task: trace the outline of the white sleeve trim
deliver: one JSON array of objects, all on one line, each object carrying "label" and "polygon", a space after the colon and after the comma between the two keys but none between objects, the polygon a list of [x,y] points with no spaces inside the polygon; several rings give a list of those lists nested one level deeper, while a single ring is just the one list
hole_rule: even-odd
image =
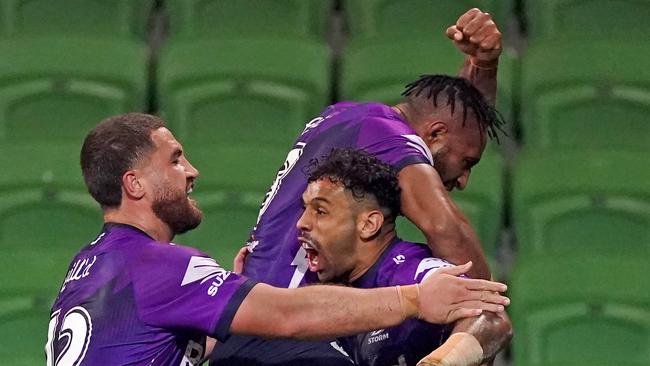
[{"label": "white sleeve trim", "polygon": [[403,135],[401,136],[409,140],[406,144],[416,149],[426,157],[431,165],[433,166],[434,164],[431,153],[429,149],[425,143],[422,138],[417,135],[408,134],[410,135]]},{"label": "white sleeve trim", "polygon": [[417,268],[415,273],[414,280],[417,279],[418,275],[423,272],[429,270],[423,277],[422,281],[429,277],[432,274],[441,268],[452,267],[452,264],[440,258],[429,257],[421,260]]}]

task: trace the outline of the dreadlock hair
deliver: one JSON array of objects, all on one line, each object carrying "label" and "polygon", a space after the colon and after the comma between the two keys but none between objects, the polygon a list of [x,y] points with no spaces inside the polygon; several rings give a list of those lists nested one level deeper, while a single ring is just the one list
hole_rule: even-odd
[{"label": "dreadlock hair", "polygon": [[401,191],[398,183],[396,170],[390,165],[363,150],[348,148],[335,149],[331,150],[330,154],[321,160],[315,159],[311,160],[308,167],[308,183],[313,182],[317,180],[327,178],[333,183],[339,183],[351,192],[357,203],[370,196],[375,198],[379,206],[383,211],[387,221],[393,221],[400,213],[400,195]]},{"label": "dreadlock hair", "polygon": [[405,90],[402,94],[407,102],[412,105],[422,105],[423,99],[428,103],[432,103],[433,108],[438,108],[438,98],[441,93],[447,97],[446,105],[450,107],[451,116],[455,111],[457,100],[463,108],[463,113],[462,126],[464,127],[467,119],[468,109],[471,109],[476,117],[481,133],[486,132],[491,139],[495,139],[499,143],[498,131],[506,135],[502,127],[505,123],[502,115],[492,106],[487,102],[481,92],[467,80],[463,78],[444,75],[421,75],[419,79],[406,85]]}]

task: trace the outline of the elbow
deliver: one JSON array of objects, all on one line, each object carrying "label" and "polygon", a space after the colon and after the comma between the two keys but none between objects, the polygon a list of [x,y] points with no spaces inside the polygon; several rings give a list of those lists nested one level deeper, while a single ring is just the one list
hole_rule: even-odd
[{"label": "elbow", "polygon": [[512,323],[510,319],[505,312],[497,314],[493,313],[486,313],[485,317],[487,321],[485,326],[490,329],[486,332],[489,334],[492,334],[494,340],[497,340],[497,345],[499,349],[503,349],[511,342],[514,332]]},{"label": "elbow", "polygon": [[502,346],[504,347],[511,343],[514,333],[513,326],[511,320],[506,316],[504,317],[499,317],[499,320],[496,322],[499,333],[503,335],[503,342]]}]

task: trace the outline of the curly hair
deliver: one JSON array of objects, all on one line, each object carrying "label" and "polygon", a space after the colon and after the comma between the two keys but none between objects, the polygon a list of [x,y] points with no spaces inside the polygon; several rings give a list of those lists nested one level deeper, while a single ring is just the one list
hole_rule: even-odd
[{"label": "curly hair", "polygon": [[367,194],[374,197],[387,219],[395,219],[400,213],[400,189],[397,178],[397,171],[390,165],[363,150],[348,148],[333,148],[329,155],[320,160],[312,159],[308,167],[308,183],[327,177],[331,182],[342,184],[346,189],[350,190],[355,200],[359,202],[367,198]]},{"label": "curly hair", "polygon": [[463,78],[444,75],[423,75],[417,80],[412,82],[405,86],[405,90],[402,94],[407,102],[412,105],[428,105],[435,108],[438,108],[438,96],[442,93],[446,98],[446,104],[450,107],[451,115],[455,113],[456,102],[458,101],[463,110],[463,127],[467,118],[468,109],[471,109],[476,117],[477,122],[481,132],[486,132],[491,139],[495,139],[499,144],[499,132],[507,136],[502,127],[505,123],[502,115],[492,106],[485,99],[482,93],[467,80]]}]

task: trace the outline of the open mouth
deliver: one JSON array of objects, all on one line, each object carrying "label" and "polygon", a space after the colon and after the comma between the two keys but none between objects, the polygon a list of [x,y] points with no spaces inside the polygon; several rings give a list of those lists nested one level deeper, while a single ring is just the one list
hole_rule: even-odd
[{"label": "open mouth", "polygon": [[307,262],[309,267],[309,271],[316,272],[320,269],[319,266],[319,253],[314,247],[312,243],[307,239],[303,237],[299,238],[302,247],[305,251],[307,255]]}]

